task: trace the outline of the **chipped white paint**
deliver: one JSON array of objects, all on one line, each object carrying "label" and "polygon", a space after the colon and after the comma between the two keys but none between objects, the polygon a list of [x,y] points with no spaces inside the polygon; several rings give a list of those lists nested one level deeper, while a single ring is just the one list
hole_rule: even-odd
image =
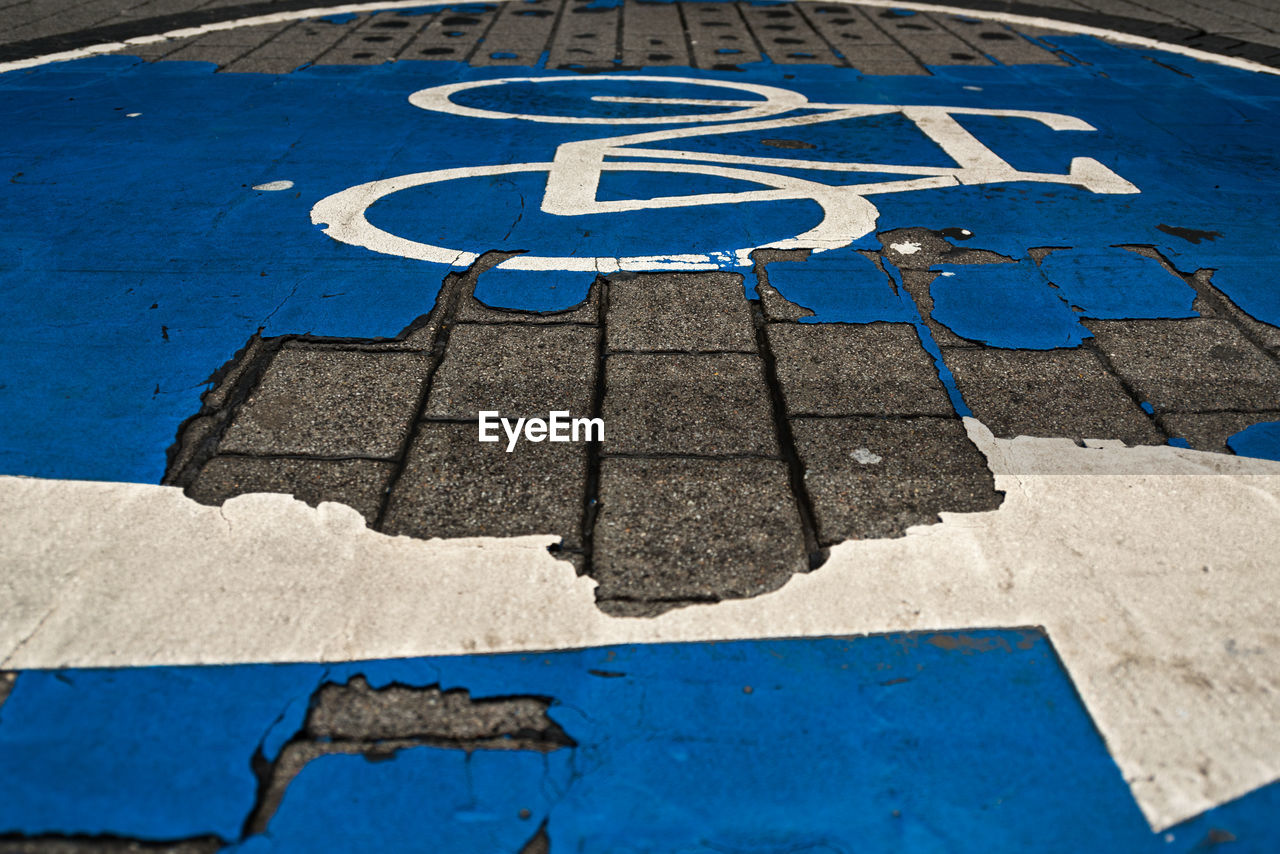
[{"label": "chipped white paint", "polygon": [[137,112],[126,113],[126,117],[133,118],[140,117],[143,113]]},{"label": "chipped white paint", "polygon": [[[336,240],[386,254],[459,266],[471,265],[477,256],[474,252],[406,239],[371,224],[365,213],[379,199],[403,190],[443,182],[519,172],[545,172],[547,177],[540,207],[543,214],[567,217],[789,200],[812,200],[821,208],[822,221],[795,237],[733,250],[731,257],[744,257],[756,248],[828,250],[844,247],[875,229],[879,212],[866,196],[992,183],[1019,182],[1069,184],[1102,194],[1133,194],[1139,189],[1093,158],[1074,157],[1066,174],[1019,171],[966,130],[955,116],[992,116],[1036,122],[1057,131],[1094,131],[1095,127],[1075,117],[1049,112],[940,106],[818,103],[797,92],[775,87],[700,78],[612,75],[603,78],[571,75],[504,78],[447,84],[409,94],[410,103],[423,109],[473,118],[575,125],[659,124],[660,130],[566,142],[556,148],[552,161],[451,168],[392,177],[357,185],[318,201],[310,218]],[[717,154],[651,146],[664,142],[748,132],[754,133],[900,113],[955,161],[956,166],[946,167]],[[457,104],[451,98],[460,93],[512,84],[556,86],[604,81],[727,89],[754,99],[671,98],[595,96],[590,101],[641,106],[716,107],[718,112],[616,118],[501,112]],[[709,175],[741,181],[760,189],[611,200],[598,199],[600,181],[606,171]],[[504,269],[588,272],[610,267],[631,271],[672,269],[668,256],[592,257],[521,254],[497,265]],[[769,170],[801,168],[808,171],[902,175],[900,180],[831,185]],[[718,253],[680,255],[681,269],[715,269]]]},{"label": "chipped white paint", "polygon": [[[1129,46],[1162,51],[1201,61],[1251,72],[1280,75],[1280,70],[1257,62],[1103,28],[1060,21],[1043,17],[980,10],[963,7],[892,0],[798,0],[799,2],[900,9],[937,14],[957,15],[1006,24],[1076,35],[1086,35]],[[26,59],[0,63],[0,73],[127,50],[130,45],[143,45],[246,27],[268,25],[333,15],[356,14],[387,10],[426,8],[450,5],[454,0],[399,0],[395,2],[358,3],[316,7],[229,20],[132,38],[119,42],[106,42],[77,49],[52,53]],[[518,0],[489,0],[494,3],[514,2]]]},{"label": "chipped white paint", "polygon": [[919,243],[914,242],[892,243],[890,248],[894,251],[904,255],[911,255],[919,252],[922,247]]},{"label": "chipped white paint", "polygon": [[942,515],[942,524],[917,527],[900,539],[848,542],[833,548],[828,564],[763,597],[678,610],[654,619],[611,619],[593,605],[593,582],[545,552],[553,537],[420,541],[372,533],[354,511],[331,503],[314,510],[286,496],[247,495],[215,508],[195,504],[172,487],[0,477],[0,532],[6,553],[0,579],[0,668],[329,660],[561,648],[636,642],[814,636],[1029,625],[1044,626],[1149,822],[1159,830],[1280,777],[1280,634],[1275,615],[1280,585],[1280,464],[1165,447],[1127,449],[1104,442],[1085,448],[1057,439],[997,440],[970,418],[969,433],[983,451],[1006,498],[996,512]]},{"label": "chipped white paint", "polygon": [[860,464],[865,465],[873,465],[882,462],[882,457],[864,447],[860,447],[851,452],[851,457]]},{"label": "chipped white paint", "polygon": [[270,192],[287,190],[294,187],[293,181],[289,180],[278,180],[255,185],[252,188],[253,190]]}]

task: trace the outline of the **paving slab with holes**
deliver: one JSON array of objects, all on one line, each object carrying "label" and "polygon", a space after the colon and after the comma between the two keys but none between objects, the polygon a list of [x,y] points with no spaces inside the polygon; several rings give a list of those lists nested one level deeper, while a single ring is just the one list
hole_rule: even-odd
[{"label": "paving slab with holes", "polygon": [[58,27],[17,21],[0,43],[0,145],[8,179],[0,226],[0,851],[975,851],[1273,851],[1280,846],[1280,639],[1280,242],[1280,49],[1266,51],[1268,11],[1231,48],[1175,21],[912,3],[550,0],[309,6],[287,0]]}]

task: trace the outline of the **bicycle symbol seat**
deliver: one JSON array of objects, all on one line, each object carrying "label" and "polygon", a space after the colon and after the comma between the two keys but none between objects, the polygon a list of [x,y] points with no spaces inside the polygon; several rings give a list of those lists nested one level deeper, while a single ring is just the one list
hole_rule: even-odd
[{"label": "bicycle symbol seat", "polygon": [[[964,128],[956,117],[968,115],[1026,119],[1060,132],[1097,130],[1081,119],[1059,113],[944,106],[814,103],[798,92],[766,85],[679,77],[622,75],[598,78],[573,76],[517,77],[447,84],[413,92],[408,101],[421,109],[473,118],[581,125],[664,125],[661,129],[560,143],[550,161],[480,165],[407,174],[357,185],[322,199],[312,208],[311,220],[336,240],[382,253],[464,267],[477,260],[474,252],[406,239],[372,225],[365,213],[378,200],[402,190],[447,181],[524,172],[546,172],[540,211],[562,217],[798,199],[815,201],[823,211],[819,224],[793,237],[723,253],[614,257],[519,255],[500,264],[505,269],[598,272],[720,268],[730,264],[747,266],[749,253],[759,248],[826,250],[846,246],[875,229],[878,212],[867,196],[949,187],[1019,181],[1073,185],[1098,194],[1139,193],[1139,189],[1093,158],[1074,157],[1066,174],[1019,171]],[[900,113],[955,161],[955,166],[923,166],[883,163],[827,161],[794,157],[761,157],[682,150],[663,145],[686,139],[798,127]],[[592,103],[701,110],[674,115],[623,116],[541,115],[482,109],[458,103],[453,97],[466,91],[517,84],[572,84],[605,82],[684,84],[734,91],[727,99],[611,96],[592,96]],[[750,190],[608,200],[599,199],[600,179],[605,172],[683,173],[741,180],[758,188]],[[852,184],[831,184],[778,171],[799,169],[813,172],[870,173],[903,177]]]}]

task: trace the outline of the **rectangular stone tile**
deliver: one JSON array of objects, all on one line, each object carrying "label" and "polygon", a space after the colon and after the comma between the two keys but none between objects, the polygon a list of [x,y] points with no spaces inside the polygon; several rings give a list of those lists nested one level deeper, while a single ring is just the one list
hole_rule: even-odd
[{"label": "rectangular stone tile", "polygon": [[563,68],[578,65],[595,68],[612,66],[618,55],[618,26],[620,18],[620,8],[591,8],[589,0],[568,0],[549,48],[547,64],[548,68]]},{"label": "rectangular stone tile", "polygon": [[418,408],[431,361],[428,356],[419,353],[316,350],[285,348],[275,356],[260,382],[236,414],[218,449],[222,453],[356,457],[391,459],[398,456]]},{"label": "rectangular stone tile", "polygon": [[826,546],[845,540],[902,536],[910,525],[936,523],[939,512],[977,512],[995,509],[1002,501],[984,457],[968,438],[961,420],[953,418],[802,418],[791,421],[797,449],[805,471],[805,483],[814,509],[820,542]]},{"label": "rectangular stone tile", "polygon": [[[299,56],[265,56],[254,52],[218,69],[224,73],[249,73],[282,74],[288,73],[308,63],[310,59]],[[166,60],[171,59],[171,54]]]},{"label": "rectangular stone tile", "polygon": [[496,7],[468,6],[466,13],[445,9],[435,14],[428,23],[401,52],[399,58],[407,60],[452,60],[465,61],[472,55],[497,13]]},{"label": "rectangular stone tile", "polygon": [[532,2],[510,2],[502,5],[482,44],[472,57],[471,63],[478,66],[491,65],[536,65],[542,54],[546,50],[562,7],[562,0],[532,0]]},{"label": "rectangular stone tile", "polygon": [[313,506],[326,501],[342,503],[355,509],[371,524],[376,520],[386,488],[395,467],[394,463],[365,460],[312,460],[293,458],[218,456],[209,461],[185,491],[188,496],[203,503],[218,505],[235,496],[250,493],[280,493],[289,494]]},{"label": "rectangular stone tile", "polygon": [[625,354],[610,356],[606,362],[606,392],[602,408],[606,434],[603,451],[612,454],[778,454],[771,402],[761,361],[757,356],[730,354]]},{"label": "rectangular stone tile", "polygon": [[207,45],[197,40],[174,50],[171,45],[170,51],[164,55],[165,61],[186,61],[209,62],[221,67],[230,65],[253,49],[243,45]]},{"label": "rectangular stone tile", "polygon": [[421,423],[403,472],[391,491],[382,528],[387,533],[421,537],[516,536],[538,534],[559,534],[570,547],[580,543],[586,484],[586,444],[522,442],[508,454],[505,442],[479,443],[476,424]]},{"label": "rectangular stone tile", "polygon": [[685,3],[680,6],[685,22],[692,52],[694,66],[700,68],[713,68],[719,65],[737,65],[758,62],[763,58],[735,3]]},{"label": "rectangular stone tile", "polygon": [[852,324],[798,324],[781,323],[768,325],[767,333],[789,415],[853,415],[928,414],[944,416],[954,413],[951,404],[937,373],[933,357],[923,349],[915,329],[910,324],[894,323]]},{"label": "rectangular stone tile", "polygon": [[894,17],[891,9],[878,14],[878,23],[894,38],[924,65],[990,65],[991,61],[961,39],[941,26],[929,16],[922,13]]},{"label": "rectangular stone tile", "polygon": [[576,417],[589,415],[596,379],[596,347],[598,335],[594,328],[574,325],[460,324],[452,330],[446,352],[432,383],[426,414],[428,418],[476,419],[480,410],[495,410],[510,418],[537,416],[545,418],[550,410],[566,410]]},{"label": "rectangular stone tile", "polygon": [[800,520],[784,463],[764,460],[648,459],[607,458],[602,461],[599,485],[600,514],[595,526],[592,577],[598,581],[597,600],[604,611],[620,615],[652,614],[691,600],[709,601],[758,595],[781,587],[793,574],[809,569]]},{"label": "rectangular stone tile", "polygon": [[1280,364],[1255,346],[1234,326],[1223,320],[1202,318],[1171,320],[1083,321],[1096,338],[1097,344],[1129,386],[1158,412],[1198,412],[1216,410],[1266,411],[1280,408]]},{"label": "rectangular stone tile", "polygon": [[1280,408],[1276,411],[1247,413],[1233,412],[1194,413],[1171,413],[1160,419],[1169,435],[1185,439],[1192,449],[1218,453],[1232,453],[1227,443],[1227,439],[1250,426],[1265,422],[1280,421]]},{"label": "rectangular stone tile", "polygon": [[1004,65],[1033,64],[1065,65],[1064,61],[1053,53],[1023,37],[1002,24],[968,17],[938,14],[929,16],[934,23],[952,33],[983,54]]},{"label": "rectangular stone tile", "polygon": [[1119,439],[1128,444],[1164,444],[1164,436],[1096,356],[1085,349],[1040,351],[987,348],[945,348],[944,358],[964,399],[973,412],[997,437],[1010,438],[1020,435],[1082,439]]},{"label": "rectangular stone tile", "polygon": [[905,74],[924,75],[928,73],[909,52],[888,35],[866,11],[849,6],[799,4],[798,7],[815,28],[845,59],[853,67],[866,74]]},{"label": "rectangular stone tile", "polygon": [[606,330],[607,347],[611,350],[658,351],[756,351],[756,333],[740,275],[717,272],[700,273],[666,273],[611,277],[609,283],[609,307]]},{"label": "rectangular stone tile", "polygon": [[312,62],[351,30],[348,26],[317,20],[303,20],[295,23],[259,47],[254,53],[262,56],[300,58],[302,62]]},{"label": "rectangular stone tile", "polygon": [[843,61],[835,55],[829,46],[792,4],[763,6],[750,3],[737,3],[739,9],[756,39],[772,62],[779,64],[816,63],[821,64],[844,65]]},{"label": "rectangular stone tile", "polygon": [[240,45],[246,48],[260,46],[292,26],[294,22],[281,23],[256,26],[238,27],[210,32],[196,39],[195,43],[206,45]]},{"label": "rectangular stone tile", "polygon": [[671,65],[690,66],[689,53],[679,9],[675,4],[646,3],[635,0],[626,0],[623,10],[622,45],[622,62],[624,66],[637,67]]},{"label": "rectangular stone tile", "polygon": [[316,65],[335,64],[378,64],[394,59],[409,43],[424,24],[422,16],[408,17],[383,13],[367,17],[315,61]]}]

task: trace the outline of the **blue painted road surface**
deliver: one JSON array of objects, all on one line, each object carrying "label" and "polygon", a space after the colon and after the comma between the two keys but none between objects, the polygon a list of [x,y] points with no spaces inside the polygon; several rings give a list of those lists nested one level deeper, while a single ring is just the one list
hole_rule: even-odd
[{"label": "blue painted road surface", "polygon": [[[430,172],[435,178],[380,195],[366,210],[369,226],[404,243],[389,252],[465,255],[500,248],[565,260],[697,256],[739,270],[742,250],[796,238],[827,222],[848,225],[827,240],[838,244],[800,284],[779,273],[784,294],[815,312],[808,322],[863,322],[915,318],[920,309],[850,252],[878,246],[874,233],[905,226],[969,229],[970,245],[1002,253],[1018,263],[944,271],[934,317],[962,335],[998,348],[1071,348],[1089,336],[1083,318],[1181,318],[1193,315],[1191,288],[1153,261],[1112,247],[1152,245],[1183,270],[1213,268],[1215,286],[1257,320],[1280,325],[1273,223],[1280,217],[1277,78],[1109,45],[1088,37],[1054,38],[1078,63],[1065,66],[940,67],[929,77],[866,77],[833,68],[756,63],[736,72],[698,71],[706,85],[661,82],[690,71],[650,70],[648,82],[518,68],[522,82],[477,86],[451,96],[463,115],[415,106],[409,96],[451,83],[510,77],[513,70],[430,62],[304,68],[287,75],[212,74],[209,64],[98,57],[9,73],[0,78],[7,202],[0,214],[0,288],[7,304],[0,336],[0,473],[157,483],[181,421],[196,411],[210,378],[255,332],[367,337],[394,335],[430,309],[449,265],[342,243],[311,222],[316,204],[356,186]],[[557,149],[568,142],[631,134],[689,130],[703,135],[628,145],[719,157],[695,164],[735,175],[665,171],[653,155],[630,156],[625,170],[600,173],[597,212],[553,214],[540,209]],[[1022,173],[1065,177],[1077,157],[1091,160],[1102,193],[1054,180],[955,184],[956,160],[901,111],[830,120],[832,110],[805,108],[812,105],[941,105],[983,149]],[[502,268],[482,278],[476,296],[494,306],[545,311],[567,308],[584,298],[594,272]],[[746,86],[768,86],[800,105],[719,133],[725,120],[663,124],[689,106],[630,102],[628,98],[763,101]],[[857,212],[835,215],[812,197],[850,184],[887,181],[900,188],[844,196]],[[796,138],[819,152],[765,150],[783,162],[733,166],[733,157],[759,158],[761,135]],[[848,162],[915,168],[911,175],[831,170]],[[627,119],[626,125],[493,118],[504,112],[547,118]],[[1074,129],[1056,130],[1040,120],[989,114],[1009,110],[1054,114]],[[645,207],[644,199],[696,195],[711,199],[675,207]],[[759,123],[807,116],[823,122],[759,130]],[[1026,252],[1032,247],[1067,247],[1036,267]],[[529,166],[467,177],[468,169],[514,163]],[[1252,443],[1250,452],[1275,458],[1275,443]],[[279,180],[293,182],[287,191],[252,190]],[[752,108],[698,107],[728,117]],[[907,180],[946,184],[902,190]]]},{"label": "blue painted road surface", "polygon": [[[1191,852],[1230,838],[1233,853],[1275,851],[1280,786],[1272,785],[1165,832],[1151,833],[1045,637],[1034,631],[986,631],[823,640],[629,646],[543,654],[454,657],[354,663],[23,672],[0,713],[0,825],[6,832],[93,834],[168,840],[213,835],[245,852],[398,851],[515,852],[544,824],[553,851],[715,852]],[[261,786],[250,759],[272,763],[303,728],[311,699],[326,684],[344,685],[360,675],[374,688],[420,686],[468,690],[472,701],[524,695],[550,699],[547,713],[573,743],[547,752],[410,745],[387,756],[325,754],[303,766],[262,834],[241,837]]]},{"label": "blue painted road surface", "polygon": [[[936,367],[942,409],[926,413],[992,489],[990,474],[956,418],[977,410],[942,351],[1069,353],[1094,345],[1095,321],[1199,319],[1205,295],[1181,273],[1211,272],[1212,291],[1267,335],[1280,325],[1280,155],[1280,78],[1077,36],[1047,37],[1066,65],[937,66],[929,76],[869,76],[844,68],[752,62],[733,70],[633,69],[590,75],[537,67],[478,68],[449,61],[303,67],[286,74],[215,73],[212,64],[102,56],[0,73],[0,152],[6,177],[0,232],[0,475],[158,485],[181,427],[247,341],[289,335],[343,337],[372,352],[432,310],[446,278],[492,250],[518,253],[478,277],[473,296],[489,308],[558,313],[582,304],[600,273],[726,269],[743,275],[743,298],[757,299],[754,249],[812,249],[805,263],[771,263],[768,282],[814,326],[907,323]],[[1173,827],[1153,830],[1043,633],[994,629],[975,633],[633,646],[529,654],[290,664],[22,671],[0,709],[0,843],[62,836],[205,842],[228,850],[517,852],[543,834],[554,852],[1111,852],[1280,851],[1280,788],[1273,782]],[[471,701],[533,698],[568,740],[531,750],[526,732],[507,732],[507,750],[410,730],[353,744],[308,730],[325,686],[351,686],[361,676],[374,690],[468,690]],[[984,250],[1000,263],[934,263],[927,305],[907,280],[917,243],[880,236],[901,228],[949,235],[954,249]],[[1280,388],[1267,389],[1225,447],[1238,455],[1280,460],[1280,424],[1256,413],[1280,411]],[[290,749],[312,753],[271,810],[265,794]],[[778,479],[786,507],[805,472],[777,452]],[[826,553],[810,518],[794,564]],[[863,466],[883,459],[861,446],[848,453]],[[1214,358],[1239,361],[1243,353],[1223,344]]]}]

